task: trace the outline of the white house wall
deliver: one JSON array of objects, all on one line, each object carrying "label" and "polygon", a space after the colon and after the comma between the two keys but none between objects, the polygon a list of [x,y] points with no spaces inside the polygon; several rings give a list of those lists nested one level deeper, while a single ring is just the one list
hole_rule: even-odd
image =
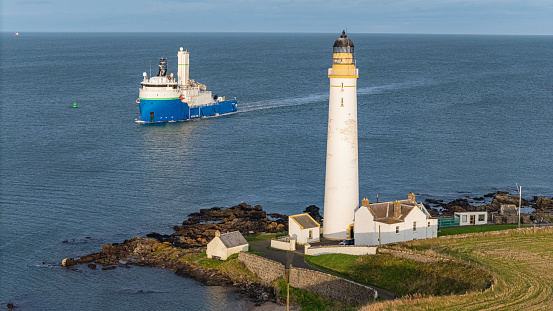
[{"label": "white house wall", "polygon": [[354,228],[354,237],[356,245],[378,245],[378,235],[374,236],[374,225],[373,216],[370,212],[367,207],[362,206],[357,209],[355,213]]},{"label": "white house wall", "polygon": [[[320,240],[320,227],[311,228],[307,229],[301,229],[300,227],[293,219],[289,218],[289,234],[291,238],[296,240],[298,244],[305,244],[311,242],[315,242]],[[312,234],[313,238],[309,240],[309,231],[312,230]]]},{"label": "white house wall", "polygon": [[[415,208],[406,216],[405,221],[392,224],[388,224],[380,222],[374,220],[373,216],[365,206],[358,209],[355,215],[354,236],[356,245],[379,245],[379,236],[380,234],[381,244],[385,244],[411,240],[416,239],[423,239],[437,237],[437,219],[428,219],[424,213],[419,208]],[[413,222],[416,222],[416,231],[413,231]],[[399,232],[396,232],[396,227],[399,227]],[[430,221],[430,226],[427,225]]]},{"label": "white house wall", "polygon": [[307,243],[307,237],[304,237],[301,229],[299,225],[293,219],[289,218],[289,234],[291,238],[295,239],[298,243],[303,244]]},{"label": "white house wall", "polygon": [[[466,212],[464,213],[455,213],[455,216],[459,216],[460,218],[459,226],[466,226],[471,225],[470,220],[470,216],[473,215],[475,216],[475,224],[473,225],[483,225],[487,224],[487,212]],[[479,215],[484,215],[484,219],[483,221],[479,221]],[[466,217],[465,221],[463,221],[463,216],[467,216]]]}]

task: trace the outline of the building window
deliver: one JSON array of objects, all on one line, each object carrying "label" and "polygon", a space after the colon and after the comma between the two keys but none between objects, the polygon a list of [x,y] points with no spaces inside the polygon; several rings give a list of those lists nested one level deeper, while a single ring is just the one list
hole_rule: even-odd
[{"label": "building window", "polygon": [[399,226],[396,226],[396,233],[399,233]]},{"label": "building window", "polygon": [[416,231],[416,222],[413,222],[413,231]]},{"label": "building window", "polygon": [[313,230],[309,230],[309,237],[307,238],[312,239],[313,239]]},{"label": "building window", "polygon": [[428,223],[428,227],[430,227],[431,223],[429,221]]},{"label": "building window", "polygon": [[485,215],[484,214],[480,214],[478,220],[481,221],[485,221]]},{"label": "building window", "polygon": [[467,222],[467,215],[463,215],[462,218],[462,222]]}]

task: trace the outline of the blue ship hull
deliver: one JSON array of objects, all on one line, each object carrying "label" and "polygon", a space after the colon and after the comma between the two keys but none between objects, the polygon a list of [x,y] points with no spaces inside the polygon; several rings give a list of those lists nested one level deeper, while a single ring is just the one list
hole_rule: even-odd
[{"label": "blue ship hull", "polygon": [[218,102],[212,104],[189,107],[188,103],[184,103],[179,99],[174,99],[156,100],[139,98],[140,118],[141,121],[146,122],[157,122],[178,121],[182,121],[196,118],[212,116],[225,114],[237,111],[237,100],[230,100]]}]

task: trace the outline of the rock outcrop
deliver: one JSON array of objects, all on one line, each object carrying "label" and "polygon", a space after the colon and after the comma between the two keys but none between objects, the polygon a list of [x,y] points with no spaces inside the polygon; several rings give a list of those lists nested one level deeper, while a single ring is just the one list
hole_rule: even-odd
[{"label": "rock outcrop", "polygon": [[162,242],[168,242],[175,246],[182,248],[193,248],[206,246],[209,241],[214,237],[217,231],[223,232],[238,231],[245,235],[255,235],[263,232],[268,233],[274,233],[286,231],[288,226],[288,220],[286,215],[275,213],[267,216],[266,212],[262,210],[262,206],[258,205],[253,207],[245,203],[240,204],[226,209],[215,207],[207,209],[202,209],[198,212],[189,214],[189,218],[182,222],[182,226],[173,226],[174,233],[170,235],[163,235],[153,232],[146,236]]}]

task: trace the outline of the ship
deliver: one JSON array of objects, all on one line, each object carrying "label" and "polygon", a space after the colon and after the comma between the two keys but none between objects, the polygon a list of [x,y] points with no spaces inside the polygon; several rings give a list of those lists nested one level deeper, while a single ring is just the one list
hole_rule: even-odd
[{"label": "ship", "polygon": [[173,73],[168,74],[167,58],[161,58],[159,62],[159,66],[157,75],[149,78],[146,72],[143,73],[143,79],[139,93],[139,97],[136,102],[139,104],[140,116],[139,122],[166,122],[183,121],[198,118],[216,116],[231,113],[237,111],[237,99],[228,100],[223,96],[213,96],[211,91],[207,91],[207,87],[203,84],[197,82],[189,78],[189,53],[181,47],[177,54],[178,64],[177,79],[175,80]]}]

